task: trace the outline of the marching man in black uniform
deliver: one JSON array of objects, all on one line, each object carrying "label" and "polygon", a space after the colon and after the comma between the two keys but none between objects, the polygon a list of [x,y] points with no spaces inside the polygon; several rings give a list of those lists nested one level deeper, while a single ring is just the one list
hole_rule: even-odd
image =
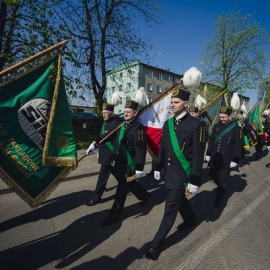
[{"label": "marching man in black uniform", "polygon": [[189,112],[191,116],[197,119],[198,119],[199,115],[199,111],[198,107],[192,106],[189,108]]},{"label": "marching man in black uniform", "polygon": [[[264,112],[261,117],[262,121],[263,131],[264,143],[266,146],[269,153],[270,151],[270,124],[267,120],[267,114],[264,113],[266,112]],[[268,112],[268,110],[265,111]]]},{"label": "marching man in black uniform", "polygon": [[107,218],[100,223],[101,226],[108,226],[118,221],[122,212],[125,202],[128,190],[129,190],[141,201],[139,205],[145,205],[150,196],[150,195],[136,180],[144,175],[143,171],[145,162],[146,150],[146,134],[143,125],[135,119],[137,113],[138,103],[132,100],[127,100],[125,105],[124,116],[125,121],[117,133],[115,144],[115,155],[112,164],[113,166],[112,173],[118,181],[114,203],[108,214]]},{"label": "marching man in black uniform", "polygon": [[97,182],[96,187],[91,199],[85,203],[88,206],[93,206],[99,203],[104,192],[111,172],[111,167],[110,163],[113,157],[115,149],[114,145],[114,141],[116,137],[116,132],[112,134],[107,142],[100,145],[99,144],[100,141],[118,126],[123,121],[118,118],[115,118],[113,113],[114,109],[114,105],[108,103],[104,103],[103,106],[102,114],[104,122],[101,128],[99,137],[94,140],[86,151],[87,156],[99,145],[99,150],[98,163],[101,165]]},{"label": "marching man in black uniform", "polygon": [[220,110],[220,114],[219,116],[220,122],[214,125],[209,141],[206,156],[206,161],[208,161],[210,166],[209,174],[217,186],[216,195],[214,206],[219,207],[220,206],[225,193],[226,188],[230,175],[230,169],[238,166],[240,160],[242,143],[241,129],[236,121],[231,121],[232,108],[222,106]]},{"label": "marching man in black uniform", "polygon": [[242,166],[242,162],[244,161],[245,157],[245,153],[247,148],[250,148],[250,143],[252,144],[251,146],[255,146],[257,143],[257,136],[251,125],[249,119],[246,118],[245,119],[243,110],[238,110],[236,111],[237,117],[237,122],[240,127],[241,127],[242,131],[242,139],[241,156],[239,166]]},{"label": "marching man in black uniform", "polygon": [[201,122],[203,130],[204,131],[200,134],[204,137],[200,138],[201,144],[203,148],[203,153],[205,153],[206,146],[206,142],[207,144],[209,138],[208,137],[208,125],[204,121],[199,118],[199,108],[195,106],[191,106],[189,109],[189,114],[193,117],[197,119]]},{"label": "marching man in black uniform", "polygon": [[190,95],[190,91],[180,85],[172,90],[171,105],[174,116],[165,122],[163,129],[163,133],[154,174],[155,179],[159,180],[163,168],[165,187],[167,193],[166,198],[164,214],[159,228],[150,246],[143,255],[145,258],[154,260],[157,259],[160,253],[162,244],[174,224],[178,211],[182,217],[184,222],[178,226],[178,230],[184,230],[196,225],[195,215],[189,205],[188,196],[196,192],[200,186],[203,162],[203,153],[200,140],[202,130],[200,121],[191,116],[187,111],[188,100]]}]

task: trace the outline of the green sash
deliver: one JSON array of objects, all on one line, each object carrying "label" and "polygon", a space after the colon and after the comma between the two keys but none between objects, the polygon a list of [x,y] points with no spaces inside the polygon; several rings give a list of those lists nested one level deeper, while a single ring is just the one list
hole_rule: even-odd
[{"label": "green sash", "polygon": [[233,122],[225,128],[215,139],[214,144],[216,144],[219,139],[225,134],[234,128],[237,124],[236,122]]},{"label": "green sash", "polygon": [[130,155],[125,146],[123,145],[122,141],[124,134],[124,132],[125,128],[123,124],[120,129],[120,131],[118,141],[120,145],[121,149],[122,152],[124,156],[127,161],[130,171],[132,175],[135,174],[135,164],[134,160],[135,161]]},{"label": "green sash", "polygon": [[[113,142],[107,142],[105,143],[108,148],[109,148],[112,153],[114,153],[114,149],[115,149],[113,144],[111,143]],[[103,135],[105,130],[105,123],[103,123],[101,131],[101,135]]]},{"label": "green sash", "polygon": [[191,169],[190,165],[180,148],[179,145],[174,129],[174,119],[173,117],[168,120],[168,122],[169,132],[172,145],[174,152],[183,168],[186,173],[189,178],[191,174]]}]

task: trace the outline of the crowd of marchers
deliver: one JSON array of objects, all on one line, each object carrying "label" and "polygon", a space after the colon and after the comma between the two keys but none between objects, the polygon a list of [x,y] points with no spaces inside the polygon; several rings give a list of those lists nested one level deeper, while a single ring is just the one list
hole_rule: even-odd
[{"label": "crowd of marchers", "polygon": [[[157,181],[162,177],[166,194],[164,213],[156,233],[150,245],[142,256],[147,259],[156,260],[159,256],[165,239],[172,227],[179,212],[184,221],[176,228],[180,231],[196,226],[196,216],[189,204],[189,197],[198,191],[202,179],[203,161],[208,163],[210,177],[217,186],[213,204],[216,208],[221,206],[230,176],[231,169],[244,164],[247,138],[251,139],[252,127],[248,119],[245,119],[243,111],[237,110],[237,120],[232,120],[232,108],[227,106],[221,106],[219,116],[219,122],[213,126],[211,134],[205,134],[205,122],[198,120],[198,107],[188,107],[190,92],[185,86],[177,86],[172,90],[171,101],[171,108],[174,116],[170,118],[164,123],[158,156],[153,164],[153,176]],[[96,187],[90,200],[86,202],[86,206],[94,206],[100,202],[110,174],[114,176],[118,182],[114,201],[106,219],[100,222],[100,226],[108,226],[120,220],[128,191],[132,192],[140,202],[141,207],[146,205],[150,197],[150,193],[143,188],[136,180],[144,175],[144,167],[147,148],[146,143],[147,136],[144,127],[136,118],[139,102],[127,99],[124,110],[124,119],[114,118],[114,104],[104,103],[102,113],[104,121],[98,137],[92,142],[86,151],[87,155],[99,147],[99,159],[100,169]],[[253,134],[256,146],[256,159],[261,159],[264,145],[270,152],[270,124],[267,120],[267,115],[262,115],[263,134]]]}]

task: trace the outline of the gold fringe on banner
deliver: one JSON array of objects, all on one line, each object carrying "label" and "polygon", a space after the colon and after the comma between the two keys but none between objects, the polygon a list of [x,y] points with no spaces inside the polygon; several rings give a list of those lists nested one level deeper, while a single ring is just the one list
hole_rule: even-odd
[{"label": "gold fringe on banner", "polygon": [[57,166],[71,166],[76,168],[77,164],[77,159],[76,157],[72,158],[60,157],[47,157],[48,152],[49,148],[51,135],[53,126],[54,119],[56,112],[56,108],[59,91],[60,91],[61,73],[62,61],[60,53],[58,56],[58,63],[56,71],[57,72],[54,92],[52,100],[52,104],[51,108],[50,115],[47,127],[45,142],[42,157],[42,164],[48,166],[48,165]]},{"label": "gold fringe on banner", "polygon": [[30,207],[35,208],[45,200],[55,189],[60,183],[64,177],[66,177],[70,172],[74,170],[74,168],[70,167],[66,167],[60,172],[52,183],[42,192],[35,198],[30,197],[4,170],[0,166],[0,177],[17,195],[27,203]]}]

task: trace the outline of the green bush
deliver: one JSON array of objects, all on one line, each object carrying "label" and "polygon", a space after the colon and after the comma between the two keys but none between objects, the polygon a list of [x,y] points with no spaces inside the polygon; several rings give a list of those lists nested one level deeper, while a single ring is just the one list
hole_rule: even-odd
[{"label": "green bush", "polygon": [[79,127],[74,127],[74,134],[76,141],[77,145],[77,149],[83,149],[88,148],[89,144],[96,139],[97,135],[92,129]]}]

